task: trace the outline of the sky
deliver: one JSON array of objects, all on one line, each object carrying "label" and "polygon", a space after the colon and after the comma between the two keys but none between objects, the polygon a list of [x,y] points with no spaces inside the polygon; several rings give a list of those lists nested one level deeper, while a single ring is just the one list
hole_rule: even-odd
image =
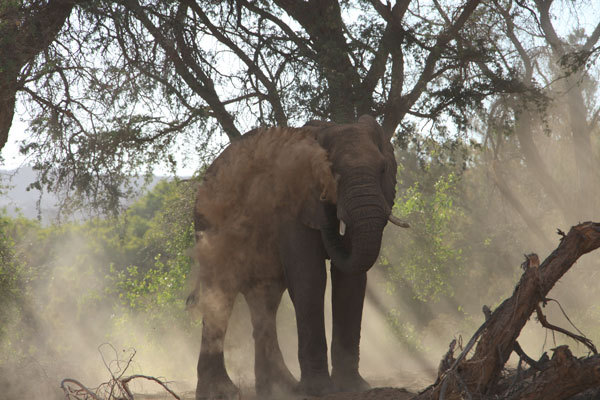
[{"label": "sky", "polygon": [[0,165],[0,169],[12,170],[18,168],[26,161],[19,151],[19,142],[27,138],[26,130],[27,124],[23,121],[19,115],[15,114],[9,134],[8,141],[2,150],[1,153],[3,161]]}]

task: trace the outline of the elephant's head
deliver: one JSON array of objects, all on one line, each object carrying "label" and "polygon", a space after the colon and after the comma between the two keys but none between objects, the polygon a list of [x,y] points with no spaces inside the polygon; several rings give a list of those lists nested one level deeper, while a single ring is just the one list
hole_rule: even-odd
[{"label": "elephant's head", "polygon": [[361,273],[367,271],[377,259],[380,249],[383,230],[390,216],[394,200],[397,168],[389,135],[384,134],[383,130],[373,118],[365,115],[355,124],[340,125],[331,123],[311,122],[306,125],[314,127],[316,137],[319,143],[327,152],[333,174],[337,182],[337,203],[333,204],[323,200],[307,205],[301,217],[310,226],[321,230],[323,242],[333,265],[344,272],[353,273]]}]

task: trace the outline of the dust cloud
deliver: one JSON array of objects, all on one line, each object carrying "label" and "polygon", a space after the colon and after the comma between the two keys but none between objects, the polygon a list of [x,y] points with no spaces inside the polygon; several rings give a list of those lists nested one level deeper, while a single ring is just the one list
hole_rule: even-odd
[{"label": "dust cloud", "polygon": [[[102,295],[108,288],[106,278],[97,272],[103,270],[93,266],[103,262],[102,256],[90,257],[94,250],[84,237],[73,235],[67,240],[56,244],[53,249],[43,249],[54,255],[48,263],[39,267],[39,278],[30,286],[30,282],[22,289],[27,291],[26,301],[5,329],[6,334],[0,342],[0,385],[2,389],[2,399],[64,399],[65,393],[59,388],[63,378],[72,378],[91,389],[111,380],[111,373],[119,375],[127,364],[127,360],[135,353],[124,375],[143,374],[175,380],[173,389],[183,391],[192,389],[185,383],[194,381],[196,356],[199,350],[199,329],[195,332],[189,332],[174,326],[167,332],[148,329],[144,322],[148,315],[120,315],[118,309]],[[133,382],[132,387],[135,391],[156,390],[151,384],[140,384]],[[33,251],[31,247],[21,251]]]},{"label": "dust cloud", "polygon": [[[120,375],[127,365],[125,375],[142,374],[163,378],[179,393],[191,393],[195,386],[196,365],[200,344],[200,323],[191,331],[172,326],[167,331],[149,328],[145,322],[149,316],[141,312],[126,318],[108,300],[94,300],[108,288],[106,279],[95,272],[102,269],[93,266],[104,261],[101,254],[95,259],[88,256],[93,252],[85,238],[73,235],[66,242],[58,243],[51,253],[56,255],[49,264],[43,266],[44,278],[29,288],[33,294],[22,308],[22,318],[10,327],[19,339],[18,343],[12,342],[10,333],[2,347],[0,378],[4,399],[65,399],[59,383],[65,378],[75,379],[89,388],[94,388],[110,380],[111,374]],[[429,382],[436,365],[435,358],[412,351],[400,344],[390,329],[387,318],[371,300],[386,296],[379,292],[379,283],[374,279],[369,284],[370,295],[365,304],[362,335],[361,372],[373,386],[402,386],[416,390]],[[236,301],[226,338],[226,364],[231,377],[244,393],[253,393],[254,373],[252,327],[247,306],[241,294]],[[299,379],[296,326],[293,308],[289,295],[285,294],[278,312],[278,333],[284,358],[292,373]],[[136,382],[131,387],[137,393],[161,391],[155,384]],[[331,334],[331,303],[327,300],[325,313],[328,339]],[[80,269],[82,256],[89,267]],[[330,299],[330,283],[325,298]]]},{"label": "dust cloud", "polygon": [[[377,282],[368,282],[369,293],[365,301],[361,339],[361,351],[360,372],[373,387],[387,386],[404,387],[412,391],[420,390],[434,381],[439,356],[431,357],[438,347],[431,346],[427,352],[415,352],[410,345],[401,343],[390,328],[387,316],[382,311],[375,298],[386,297],[385,293],[377,293],[382,289]],[[253,394],[254,376],[254,344],[251,333],[252,327],[247,306],[241,295],[237,299],[230,321],[225,342],[225,362],[232,381],[241,388],[241,393]],[[286,364],[294,376],[299,380],[300,372],[297,356],[297,339],[296,326],[293,305],[286,291],[283,297],[277,316],[278,334],[280,345]],[[328,272],[328,280],[325,296],[325,318],[327,339],[330,345],[332,324],[331,319],[331,281]],[[429,334],[428,343],[447,347],[447,343],[442,343],[447,337],[434,338]]]},{"label": "dust cloud", "polygon": [[[20,343],[10,343],[9,347],[21,349],[17,357],[3,356],[0,379],[6,398],[53,399],[65,398],[59,387],[61,380],[68,377],[76,379],[89,387],[95,387],[111,378],[106,364],[117,374],[116,360],[126,361],[135,349],[136,353],[126,374],[144,374],[163,378],[171,382],[171,387],[180,393],[188,393],[194,390],[196,365],[200,340],[200,325],[193,331],[185,331],[174,326],[166,332],[148,329],[144,322],[147,316],[142,313],[119,323],[112,304],[94,303],[93,312],[82,306],[84,300],[105,289],[106,281],[92,273],[93,267],[86,271],[76,271],[71,268],[73,261],[90,250],[81,238],[73,237],[70,242],[61,244],[55,253],[61,255],[44,271],[48,279],[31,288],[35,302],[26,304],[22,311],[29,326],[17,327],[25,332]],[[425,325],[419,326],[417,321],[423,316],[409,304],[404,304],[386,291],[382,266],[375,266],[369,273],[368,291],[363,317],[361,351],[361,374],[375,387],[387,386],[404,387],[414,392],[434,382],[438,362],[452,339],[461,337],[465,343],[485,317],[475,310],[487,303],[493,308],[502,299],[497,296],[473,305],[470,320],[465,321],[455,312],[456,304],[464,304],[462,293],[455,294],[454,303],[433,303],[427,313],[432,316]],[[589,287],[598,278],[597,257],[592,254],[583,258],[550,294],[559,300],[573,322],[594,340],[600,315],[598,294],[590,295]],[[226,340],[226,364],[232,379],[244,393],[252,393],[254,348],[248,309],[241,295],[237,297]],[[523,331],[518,341],[533,359],[563,343],[569,344],[575,354],[584,355],[588,350],[559,334],[553,335],[532,318]],[[296,330],[292,303],[286,293],[278,313],[278,334],[286,364],[298,379]],[[390,328],[389,309],[396,309],[399,322],[410,321],[414,324],[413,341],[400,337]],[[519,267],[520,254],[516,254],[514,258],[506,260],[512,270],[503,283],[505,297],[510,295],[521,271]],[[551,322],[572,330],[557,304],[550,302],[544,310]],[[137,392],[152,392],[159,389],[148,382],[131,386]],[[325,313],[328,339],[331,333],[331,304],[327,300]],[[482,283],[469,280],[466,286],[489,285],[488,279],[482,279]],[[591,308],[598,313],[580,312]],[[549,253],[539,253],[542,260]],[[325,298],[330,296],[329,284]],[[514,367],[518,359],[511,359]]]},{"label": "dust cloud", "polygon": [[[144,314],[134,315],[121,324],[117,322],[114,308],[111,304],[94,303],[93,314],[82,309],[83,300],[106,289],[104,280],[88,271],[74,271],[70,265],[89,250],[83,239],[74,237],[70,242],[61,244],[55,253],[60,255],[44,272],[49,279],[33,287],[35,303],[26,304],[23,309],[28,325],[22,342],[8,345],[22,350],[19,355],[10,360],[3,355],[0,382],[7,398],[51,399],[65,398],[59,387],[61,380],[68,377],[76,379],[89,387],[95,387],[111,378],[106,364],[117,374],[116,360],[121,360],[121,366],[136,351],[126,374],[143,374],[163,378],[171,382],[171,387],[181,394],[193,391],[195,383],[195,367],[199,351],[200,335],[199,325],[192,331],[180,330],[175,326],[165,332],[150,330],[142,322],[148,317]],[[437,365],[449,342],[461,336],[465,343],[483,319],[483,312],[466,322],[457,317],[453,304],[433,304],[427,314],[435,315],[427,324],[414,330],[413,335],[419,346],[396,335],[390,327],[389,309],[397,309],[399,321],[418,321],[421,316],[411,306],[398,301],[398,296],[387,294],[381,266],[375,266],[369,273],[368,293],[363,316],[361,351],[361,374],[375,387],[388,386],[403,387],[415,392],[434,381]],[[252,393],[254,347],[248,310],[242,296],[238,296],[226,339],[226,364],[232,379],[244,393]],[[597,296],[591,298],[587,292],[577,295],[576,288],[589,286],[599,272],[593,260],[583,259],[559,284],[551,294],[559,299],[573,321],[583,329],[597,324],[598,318],[571,311],[599,304]],[[544,352],[563,343],[569,344],[576,354],[585,354],[588,350],[557,334],[553,336],[532,319],[526,326],[519,340],[522,346],[531,357],[538,358]],[[294,375],[299,378],[296,330],[292,303],[286,293],[278,313],[278,333],[285,361]],[[545,309],[550,322],[569,328],[569,324],[556,304],[550,302]],[[516,256],[513,265],[514,273],[505,280],[506,297],[510,295],[520,269]],[[135,392],[152,392],[159,389],[148,383],[132,385]],[[327,300],[325,313],[328,339],[331,333],[331,304]],[[455,297],[456,304],[463,304],[458,292]],[[468,286],[479,284],[469,280]],[[325,298],[330,296],[329,284]],[[488,300],[499,302],[497,298]]]},{"label": "dust cloud", "polygon": [[[369,273],[368,290],[363,317],[361,349],[361,373],[374,386],[394,386],[417,390],[433,383],[438,363],[453,338],[461,338],[465,344],[485,318],[480,308],[485,304],[493,309],[511,294],[522,272],[520,268],[524,253],[536,252],[543,261],[558,244],[557,227],[565,231],[581,220],[598,220],[598,193],[587,198],[587,203],[572,212],[558,209],[520,158],[516,157],[502,165],[502,173],[517,197],[538,223],[545,240],[532,233],[522,217],[498,191],[484,163],[463,174],[465,185],[460,206],[466,210],[462,218],[473,226],[469,243],[451,243],[465,249],[462,260],[462,271],[451,278],[454,292],[440,300],[426,303],[416,301],[413,294],[398,290],[391,294],[386,285],[386,267],[377,264]],[[104,260],[89,258],[92,252],[84,238],[74,236],[67,242],[58,244],[51,252],[59,255],[39,273],[46,277],[25,290],[31,291],[0,348],[0,384],[4,398],[52,399],[65,398],[59,387],[62,378],[73,378],[92,388],[111,379],[106,364],[116,372],[116,360],[127,360],[135,349],[136,353],[126,374],[145,374],[166,379],[177,392],[184,393],[194,390],[196,375],[195,369],[200,345],[200,322],[185,329],[173,326],[167,330],[147,328],[148,315],[141,313],[124,317],[116,312],[114,305],[94,300],[96,295],[108,289],[105,277],[95,275],[93,265]],[[572,323],[595,343],[600,342],[600,293],[596,288],[600,273],[598,253],[583,256],[549,294],[561,304],[551,301],[543,309],[549,321],[576,333]],[[242,297],[238,295],[225,342],[226,364],[232,380],[246,392],[252,392],[254,371],[252,330],[247,307]],[[572,200],[579,193],[574,154],[565,134],[554,136],[545,134],[539,128],[534,134],[542,159],[555,160],[546,167],[562,189]],[[559,345],[567,343],[576,356],[586,355],[589,350],[558,333],[553,334],[532,318],[527,324],[518,340],[527,354],[535,359]],[[291,300],[285,294],[278,313],[278,333],[284,358],[292,373],[298,378],[296,325]],[[387,227],[383,246],[394,246],[399,239],[394,227]],[[513,153],[518,149],[515,137],[504,137],[504,147]],[[331,336],[331,301],[326,301],[327,336]],[[132,387],[137,392],[158,390],[151,384],[137,384]],[[74,270],[74,265],[82,265],[81,257],[87,257],[90,268]],[[488,155],[483,151],[477,156],[483,161]],[[402,233],[404,238],[414,234],[409,230]],[[403,329],[393,330],[394,322]],[[515,366],[518,360],[513,358],[510,365]],[[392,266],[399,259],[390,259]],[[330,297],[329,285],[325,296]]]}]

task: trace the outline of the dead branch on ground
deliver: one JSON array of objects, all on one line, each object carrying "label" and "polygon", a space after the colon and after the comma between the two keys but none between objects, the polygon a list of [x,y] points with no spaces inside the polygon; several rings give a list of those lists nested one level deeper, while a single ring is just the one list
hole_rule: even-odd
[{"label": "dead branch on ground", "polygon": [[[123,376],[129,368],[136,353],[135,349],[130,349],[130,353],[126,360],[120,359],[116,349],[110,343],[104,343],[97,347],[105,366],[111,375],[111,379],[107,382],[103,383],[96,388],[88,388],[77,380],[70,378],[63,379],[60,385],[66,396],[66,400],[134,400],[134,395],[129,387],[129,383],[135,379],[145,379],[155,382],[161,386],[175,399],[180,400],[182,399],[168,387],[166,382],[156,377],[138,374],[127,376]],[[102,349],[107,347],[114,352],[115,358],[107,362]]]},{"label": "dead branch on ground", "polygon": [[[499,399],[554,400],[565,399],[600,385],[600,359],[593,344],[582,335],[576,335],[548,323],[541,312],[540,304],[549,300],[545,297],[555,284],[581,256],[600,247],[600,223],[586,222],[572,227],[568,234],[562,237],[559,245],[541,265],[536,254],[527,255],[523,266],[524,272],[511,297],[505,300],[483,323],[460,354],[445,371],[441,371],[436,383],[414,398],[418,399],[435,399],[492,398]],[[526,322],[534,312],[538,312],[538,317],[543,326],[560,332],[586,345],[595,355],[580,359],[573,356],[566,345],[553,349],[552,359],[535,362],[528,357],[523,357],[524,353],[518,344],[517,339]],[[519,381],[508,385],[499,385],[505,365],[513,351],[521,352],[521,359],[532,365],[529,373],[522,375]],[[448,364],[449,357],[448,353],[444,357],[444,364]],[[476,344],[472,357],[467,357]]]},{"label": "dead branch on ground", "polygon": [[133,395],[129,389],[128,384],[131,380],[141,378],[155,382],[161,386],[170,394],[177,400],[181,400],[181,398],[166,385],[166,383],[155,377],[145,375],[135,374],[137,375],[132,375],[122,379],[120,381],[123,387],[129,396],[133,399]]}]

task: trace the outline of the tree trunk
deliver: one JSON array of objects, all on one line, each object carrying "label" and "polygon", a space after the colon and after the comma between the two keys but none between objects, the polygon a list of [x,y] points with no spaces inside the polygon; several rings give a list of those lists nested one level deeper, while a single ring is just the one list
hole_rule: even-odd
[{"label": "tree trunk", "polygon": [[23,84],[23,78],[20,74],[23,68],[54,41],[65,23],[75,5],[87,0],[49,0],[46,4],[23,6],[24,11],[18,6],[19,2],[3,7],[0,24],[0,151],[7,141],[14,114],[15,98],[17,92]]}]

